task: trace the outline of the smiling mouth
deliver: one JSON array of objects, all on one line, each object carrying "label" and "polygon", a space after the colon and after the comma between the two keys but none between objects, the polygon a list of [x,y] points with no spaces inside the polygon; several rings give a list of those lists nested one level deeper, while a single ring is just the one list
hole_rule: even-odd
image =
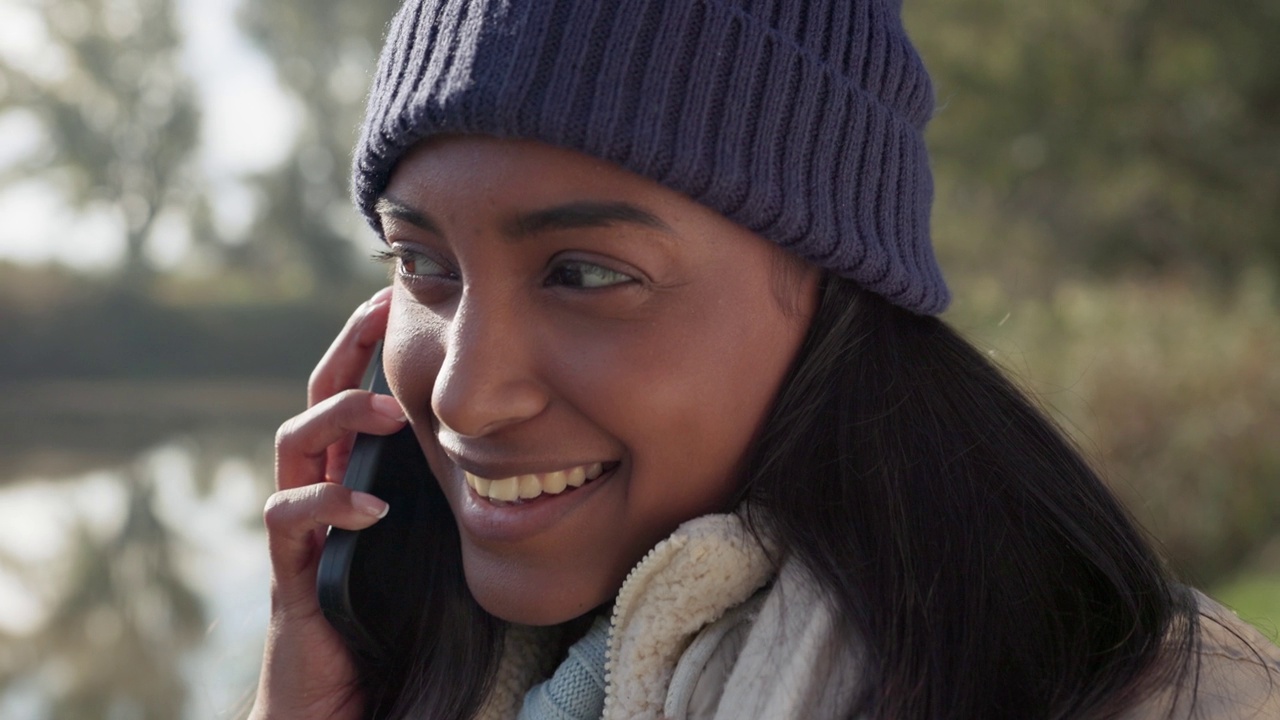
[{"label": "smiling mouth", "polygon": [[615,467],[618,463],[597,463],[546,473],[526,474],[493,480],[480,477],[464,470],[464,475],[468,485],[476,494],[493,502],[517,504],[537,498],[545,494],[556,495],[575,489],[598,478]]}]

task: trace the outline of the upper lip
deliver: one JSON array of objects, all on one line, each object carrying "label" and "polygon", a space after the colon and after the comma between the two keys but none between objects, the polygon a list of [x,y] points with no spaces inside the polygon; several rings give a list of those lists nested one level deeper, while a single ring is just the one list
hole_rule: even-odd
[{"label": "upper lip", "polygon": [[612,458],[602,458],[554,460],[545,458],[513,459],[491,459],[480,460],[460,455],[447,449],[441,448],[446,457],[457,467],[478,477],[494,480],[529,474],[542,474],[571,469],[580,466],[587,466],[597,462],[608,465],[617,461]]}]

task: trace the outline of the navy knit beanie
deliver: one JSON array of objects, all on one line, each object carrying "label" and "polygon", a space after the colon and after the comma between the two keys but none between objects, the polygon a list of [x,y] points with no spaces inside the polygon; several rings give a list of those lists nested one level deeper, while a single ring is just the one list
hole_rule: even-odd
[{"label": "navy knit beanie", "polygon": [[438,133],[469,133],[538,140],[599,157],[681,192],[773,242],[918,314],[940,314],[950,299],[932,250],[929,228],[933,184],[922,132],[934,106],[931,82],[901,23],[899,0],[407,0],[389,26],[354,160],[352,194],[374,229],[382,231],[373,209],[400,157],[419,140]]}]

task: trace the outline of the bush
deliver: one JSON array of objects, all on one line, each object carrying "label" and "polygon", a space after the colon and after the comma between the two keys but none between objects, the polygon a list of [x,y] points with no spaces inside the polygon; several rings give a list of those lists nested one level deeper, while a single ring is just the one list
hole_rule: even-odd
[{"label": "bush", "polygon": [[990,349],[994,358],[1020,378],[1070,430],[1140,520],[1162,542],[1174,565],[1187,579],[1200,585],[1223,579],[1280,528],[1280,339],[1275,286],[1264,274],[1251,275],[1224,299],[1188,283],[1170,279],[1128,280],[1103,284],[1066,280],[1039,297],[1014,299],[990,276],[963,278],[956,289],[959,300],[950,320]]}]

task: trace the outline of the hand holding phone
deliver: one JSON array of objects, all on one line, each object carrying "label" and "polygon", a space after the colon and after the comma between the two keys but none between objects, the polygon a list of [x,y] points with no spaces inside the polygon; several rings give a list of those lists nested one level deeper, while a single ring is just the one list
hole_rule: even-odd
[{"label": "hand holding phone", "polygon": [[[317,574],[318,599],[325,616],[356,652],[370,652],[403,639],[409,621],[417,616],[428,577],[426,544],[431,542],[429,532],[432,496],[438,495],[437,485],[411,427],[407,426],[389,436],[357,434],[342,484],[354,490],[369,493],[389,503],[388,515],[367,529],[355,531],[332,528],[327,535]],[[389,394],[379,354],[371,361],[369,391]]]},{"label": "hand holding phone", "polygon": [[323,616],[315,590],[320,558],[319,542],[330,524],[355,529],[376,525],[388,506],[375,497],[356,494],[326,478],[346,456],[355,431],[375,435],[395,433],[406,424],[393,398],[373,396],[357,387],[386,328],[391,294],[387,287],[362,306],[352,315],[310,377],[307,409],[283,423],[276,436],[276,490],[267,502],[264,518],[271,561],[271,615],[259,684],[249,718],[288,717],[327,717],[336,720],[364,719],[370,695],[358,687],[365,672],[345,639]]}]

